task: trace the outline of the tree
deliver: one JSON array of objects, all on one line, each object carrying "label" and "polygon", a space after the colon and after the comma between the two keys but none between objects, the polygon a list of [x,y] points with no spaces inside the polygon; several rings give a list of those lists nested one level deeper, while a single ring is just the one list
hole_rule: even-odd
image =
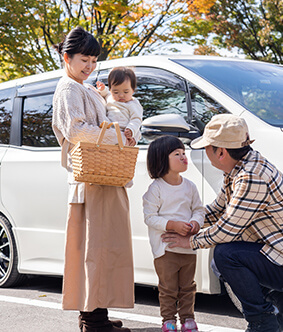
[{"label": "tree", "polygon": [[[59,68],[60,64],[58,56],[51,46],[57,43],[73,28],[79,25],[95,35],[99,41],[102,48],[100,59],[137,55],[151,52],[159,48],[162,43],[166,42],[165,36],[170,36],[168,29],[169,23],[189,13],[190,1],[174,0],[105,0],[101,1],[91,0],[0,0],[0,57],[1,63],[0,76],[3,80]],[[172,38],[168,38],[168,42],[173,42]]]},{"label": "tree", "polygon": [[60,20],[62,14],[62,10],[57,4],[56,0],[50,1],[24,0],[11,0],[13,1],[0,0],[0,52],[1,70],[0,72],[2,79],[10,79],[25,75],[27,75],[58,68],[58,59],[57,62],[52,49],[52,44],[59,41],[58,36],[62,35],[63,27]]},{"label": "tree", "polygon": [[211,44],[216,47],[223,48],[230,50],[235,47],[237,48],[250,58],[283,64],[283,0],[217,0],[213,6],[205,12],[201,11],[196,7],[191,16],[183,18],[180,30],[177,33],[177,37],[182,39],[187,38],[203,47],[209,46],[207,40],[210,35],[213,38]]},{"label": "tree", "polygon": [[52,45],[59,43],[71,29],[79,25],[95,35],[102,48],[100,60],[111,58],[144,54],[154,52],[161,52],[163,46],[186,42],[192,45],[198,45],[195,54],[204,54],[217,55],[217,48],[224,48],[230,50],[235,47],[251,58],[279,63],[283,63],[283,0],[145,0],[40,0],[0,0],[0,80],[8,80],[14,78],[60,68],[60,60]]}]

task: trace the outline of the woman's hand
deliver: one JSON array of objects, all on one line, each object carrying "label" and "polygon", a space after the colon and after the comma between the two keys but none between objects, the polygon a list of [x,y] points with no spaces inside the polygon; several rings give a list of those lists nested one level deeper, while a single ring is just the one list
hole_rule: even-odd
[{"label": "woman's hand", "polygon": [[189,240],[190,236],[182,236],[178,234],[169,232],[165,232],[167,233],[162,234],[162,241],[167,243],[171,243],[167,246],[170,248],[180,247],[182,248],[191,249]]}]

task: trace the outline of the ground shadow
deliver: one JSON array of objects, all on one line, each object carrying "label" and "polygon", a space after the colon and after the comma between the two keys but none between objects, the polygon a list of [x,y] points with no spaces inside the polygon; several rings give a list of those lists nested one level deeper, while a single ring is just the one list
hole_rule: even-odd
[{"label": "ground shadow", "polygon": [[32,275],[28,275],[26,279],[19,285],[12,288],[16,289],[33,290],[37,290],[43,292],[58,293],[58,294],[62,293],[62,277],[44,276]]},{"label": "ground shadow", "polygon": [[[218,315],[223,315],[223,308],[225,308],[225,314],[226,314],[232,317],[242,317],[242,315],[236,308],[232,302],[227,294],[221,295],[214,295],[202,294],[198,293],[196,296],[195,311],[205,313],[212,313]],[[62,292],[62,277],[38,276],[29,276],[22,284],[14,289],[37,290],[41,292],[45,292],[61,294]],[[142,285],[135,285],[135,303],[140,304],[154,306],[159,307],[158,292],[157,287],[146,286]]]}]

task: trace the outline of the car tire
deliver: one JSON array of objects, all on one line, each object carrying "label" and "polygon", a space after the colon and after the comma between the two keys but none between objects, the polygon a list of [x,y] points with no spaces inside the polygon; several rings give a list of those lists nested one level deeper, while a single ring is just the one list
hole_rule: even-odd
[{"label": "car tire", "polygon": [[19,274],[17,267],[18,263],[18,257],[16,245],[14,236],[12,230],[12,228],[7,218],[0,214],[0,287],[10,287],[15,286],[21,283],[27,276]]},{"label": "car tire", "polygon": [[238,310],[242,313],[243,313],[243,310],[242,305],[240,301],[237,297],[232,290],[230,286],[227,282],[224,282],[224,284],[226,291],[232,302]]}]

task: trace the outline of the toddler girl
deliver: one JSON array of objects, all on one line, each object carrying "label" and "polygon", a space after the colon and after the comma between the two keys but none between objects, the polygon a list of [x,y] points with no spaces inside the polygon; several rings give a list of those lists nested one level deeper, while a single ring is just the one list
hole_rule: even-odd
[{"label": "toddler girl", "polygon": [[162,241],[161,236],[166,231],[175,232],[186,237],[187,233],[196,234],[204,222],[204,210],[195,184],[179,174],[187,170],[187,161],[184,144],[178,138],[171,136],[164,136],[157,139],[150,144],[147,157],[147,165],[149,174],[154,180],[143,197],[143,203],[145,222],[148,227],[150,242],[154,258],[154,266],[159,279],[158,287],[159,291],[160,312],[163,319],[162,332],[177,331],[176,322],[176,314],[178,313],[182,326],[181,332],[197,332],[198,328],[194,318],[194,309],[196,286],[194,279],[196,264],[196,254],[190,249],[172,248]]}]

